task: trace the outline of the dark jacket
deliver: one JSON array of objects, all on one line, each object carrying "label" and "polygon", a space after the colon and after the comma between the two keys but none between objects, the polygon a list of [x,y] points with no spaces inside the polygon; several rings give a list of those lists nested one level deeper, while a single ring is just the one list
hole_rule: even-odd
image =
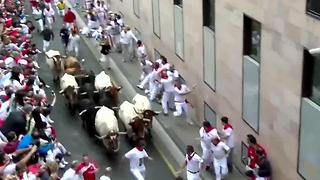
[{"label": "dark jacket", "polygon": [[41,36],[42,35],[44,40],[47,41],[54,40],[54,33],[52,32],[53,31],[47,28],[46,28],[41,32]]},{"label": "dark jacket", "polygon": [[14,131],[17,135],[18,136],[22,134],[22,135],[26,134],[26,117],[24,113],[20,111],[11,111],[9,115],[4,123],[4,124],[0,129],[2,133],[6,136],[10,131]]},{"label": "dark jacket", "polygon": [[69,30],[67,28],[63,27],[60,31],[60,35],[61,39],[65,46],[67,46],[69,41]]}]

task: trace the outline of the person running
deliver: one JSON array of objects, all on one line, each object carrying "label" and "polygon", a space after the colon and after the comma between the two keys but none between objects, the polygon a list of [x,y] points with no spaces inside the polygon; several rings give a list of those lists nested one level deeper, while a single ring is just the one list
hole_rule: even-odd
[{"label": "person running", "polygon": [[50,30],[51,28],[52,30],[52,25],[55,21],[54,14],[55,16],[55,13],[53,9],[52,10],[51,6],[47,6],[44,10],[44,12],[43,12],[45,17],[48,24],[47,24]]},{"label": "person running", "polygon": [[51,29],[50,29],[46,26],[44,30],[41,33],[41,34],[43,37],[43,50],[44,54],[47,50],[47,49],[50,45],[50,41],[53,40],[54,40],[54,34]]},{"label": "person running", "polygon": [[64,47],[64,51],[66,55],[67,53],[67,49],[69,42],[69,31],[65,24],[64,24],[60,31],[60,35],[62,43]]},{"label": "person running", "polygon": [[111,47],[107,39],[106,39],[100,44],[101,48],[101,56],[100,61],[104,63],[105,63],[105,64],[108,70],[109,68],[110,70],[110,60],[108,56],[109,52],[110,54]]},{"label": "person running", "polygon": [[203,159],[195,152],[193,147],[194,146],[188,145],[186,149],[186,152],[185,161],[181,168],[181,170],[177,172],[181,172],[186,166],[187,168],[187,179],[190,180],[200,180],[200,171],[202,168],[203,163]]},{"label": "person running", "polygon": [[66,16],[65,15],[65,8],[66,6],[64,1],[62,0],[60,0],[56,5],[58,9],[59,15],[62,17]]},{"label": "person running", "polygon": [[43,13],[38,4],[37,7],[36,5],[34,9],[33,7],[33,11],[32,13],[34,16],[35,21],[37,22],[38,26],[37,28],[38,32],[42,32],[44,29],[44,25],[42,15],[43,17]]},{"label": "person running", "polygon": [[107,167],[105,170],[104,174],[98,179],[101,180],[111,180],[111,179],[110,176],[111,178],[111,174],[112,168],[111,167]]},{"label": "person running", "polygon": [[131,150],[124,155],[124,158],[128,159],[130,162],[130,170],[137,180],[144,180],[145,176],[145,171],[146,169],[144,163],[144,159],[146,158],[150,160],[153,160],[147,153],[144,148],[145,148],[145,143],[143,140],[139,140],[139,141],[136,147]]},{"label": "person running", "polygon": [[79,55],[79,49],[80,41],[80,37],[77,31],[76,30],[72,30],[69,38],[69,42],[68,51],[70,52],[74,52],[76,57],[80,56]]},{"label": "person running", "polygon": [[65,13],[64,18],[64,22],[68,28],[69,29],[74,27],[74,23],[76,19],[76,18],[75,14],[71,11],[71,8],[68,8],[68,11]]},{"label": "person running", "polygon": [[96,174],[99,170],[95,164],[91,162],[87,154],[84,154],[82,158],[83,161],[82,161],[76,169],[76,173],[80,175],[80,178],[81,176],[83,180],[95,180],[96,178]]}]

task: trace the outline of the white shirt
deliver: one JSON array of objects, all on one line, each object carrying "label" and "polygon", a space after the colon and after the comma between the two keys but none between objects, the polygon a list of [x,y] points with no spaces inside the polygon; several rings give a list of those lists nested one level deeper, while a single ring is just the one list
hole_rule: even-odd
[{"label": "white shirt", "polygon": [[136,148],[134,148],[128,152],[124,155],[126,158],[130,160],[130,169],[137,169],[142,170],[140,169],[145,169],[144,160],[144,158],[149,157],[145,150],[141,151],[140,151]]},{"label": "white shirt", "polygon": [[52,8],[48,9],[50,10],[44,9],[44,14],[46,18],[53,18],[55,14],[54,10]]},{"label": "white shirt", "polygon": [[8,165],[4,168],[3,173],[6,177],[6,175],[11,175],[15,173],[16,171],[16,164],[14,163],[12,163]]},{"label": "white shirt", "polygon": [[71,33],[69,37],[70,45],[71,47],[76,48],[74,47],[79,47],[80,41],[80,36],[77,34],[73,35]]},{"label": "white shirt", "polygon": [[227,155],[225,151],[229,151],[230,149],[224,142],[220,141],[217,145],[212,144],[211,149],[213,153],[213,157],[216,159],[221,159],[226,158],[226,154]]},{"label": "white shirt", "polygon": [[190,91],[188,87],[186,85],[182,84],[181,87],[181,89],[179,89],[176,87],[174,88],[175,92],[175,94],[174,101],[177,102],[184,103],[186,99],[186,95],[183,93],[188,93]]},{"label": "white shirt", "polygon": [[41,18],[42,12],[42,10],[40,9],[33,8],[33,13],[32,11],[33,15],[37,16],[34,18],[36,19]]},{"label": "white shirt", "polygon": [[110,177],[104,175],[102,176],[101,176],[99,180],[111,180]]},{"label": "white shirt", "polygon": [[195,152],[192,154],[190,155],[193,156],[189,161],[187,153],[186,155],[187,169],[187,171],[189,171],[193,173],[199,172],[201,167],[201,163],[203,163],[203,159],[197,154]]},{"label": "white shirt", "polygon": [[142,45],[138,47],[137,50],[137,54],[139,58],[142,58],[144,54],[146,54],[145,46],[143,45]]},{"label": "white shirt", "polygon": [[151,73],[153,69],[152,66],[153,65],[151,61],[147,60],[145,60],[145,65],[141,63],[140,64],[142,68],[142,71],[147,74]]},{"label": "white shirt", "polygon": [[167,79],[163,79],[163,77],[160,81],[160,82],[163,86],[164,92],[172,92],[176,91],[173,89],[175,88],[174,85],[174,80],[172,76],[168,76],[168,77]]},{"label": "white shirt", "polygon": [[216,128],[213,129],[207,133],[202,126],[199,131],[200,136],[201,140],[200,139],[201,145],[202,146],[200,147],[210,149],[211,147],[211,143],[212,145],[211,141],[217,137],[219,138],[219,136]]},{"label": "white shirt", "polygon": [[70,168],[63,174],[63,178],[62,176],[61,180],[78,180],[80,179],[78,175],[76,173],[74,169]]},{"label": "white shirt", "polygon": [[233,129],[231,127],[227,127],[229,128],[223,129],[224,136],[225,135],[227,137],[225,141],[225,142],[227,145],[228,146],[231,148],[235,147],[234,146],[234,136]]},{"label": "white shirt", "polygon": [[171,65],[168,63],[164,64],[162,63],[162,59],[159,59],[155,61],[158,62],[161,68],[163,68],[169,70]]},{"label": "white shirt", "polygon": [[133,33],[131,32],[133,31],[127,31],[125,34],[124,29],[122,32],[121,30],[120,38],[120,42],[123,44],[129,44],[133,38],[135,41],[137,41],[137,39]]}]

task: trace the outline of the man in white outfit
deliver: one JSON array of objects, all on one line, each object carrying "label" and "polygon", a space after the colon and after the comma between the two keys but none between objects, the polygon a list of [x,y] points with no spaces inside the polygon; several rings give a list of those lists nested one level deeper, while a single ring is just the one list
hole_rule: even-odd
[{"label": "man in white outfit", "polygon": [[65,172],[62,177],[61,180],[80,180],[80,178],[78,174],[76,174],[76,169],[78,165],[78,161],[72,161],[72,162],[69,169],[65,171]]},{"label": "man in white outfit", "polygon": [[48,6],[44,9],[44,13],[43,11],[45,17],[48,24],[49,29],[52,29],[52,25],[55,20],[54,17],[55,13],[53,9],[49,6]]},{"label": "man in white outfit", "polygon": [[156,62],[158,62],[161,68],[163,68],[169,70],[171,65],[169,64],[166,57],[162,56],[161,55],[160,59],[156,60]]},{"label": "man in white outfit", "polygon": [[222,133],[221,137],[222,139],[230,149],[230,151],[229,155],[227,159],[228,168],[229,172],[232,172],[233,168],[232,161],[233,154],[234,142],[234,133],[233,128],[231,124],[229,124],[229,120],[228,117],[225,116],[221,118],[221,120],[223,127]]},{"label": "man in white outfit", "polygon": [[79,37],[79,34],[77,32],[73,31],[72,31],[69,37],[69,46],[68,48],[69,52],[75,51],[73,52],[75,52],[75,56],[78,57],[79,53],[80,35]]},{"label": "man in white outfit", "polygon": [[145,143],[141,140],[140,140],[137,146],[125,154],[124,157],[128,159],[130,162],[130,170],[137,180],[144,180],[145,176],[145,171],[146,169],[144,163],[144,159],[154,160],[151,157],[150,158],[144,148],[145,147]]},{"label": "man in white outfit", "polygon": [[189,145],[188,145],[186,149],[186,154],[185,161],[180,171],[177,172],[179,172],[186,167],[187,167],[187,180],[200,180],[200,171],[202,168],[203,161],[199,155],[195,152],[193,146]]},{"label": "man in white outfit", "polygon": [[163,90],[162,98],[161,103],[163,110],[164,115],[168,115],[168,108],[169,106],[172,110],[174,108],[174,104],[173,100],[174,96],[175,89],[174,91],[175,86],[174,85],[174,80],[173,73],[169,71],[163,71],[163,73],[161,73],[161,78],[160,82],[162,86]]},{"label": "man in white outfit", "polygon": [[206,168],[208,171],[212,162],[212,154],[211,147],[212,143],[211,141],[215,138],[219,138],[218,134],[217,129],[212,126],[209,121],[204,121],[202,126],[199,131],[200,136],[200,140],[201,146],[203,152],[202,155],[202,159],[204,160],[204,164]]},{"label": "man in white outfit", "polygon": [[177,117],[177,116],[181,116],[183,112],[184,111],[186,115],[186,119],[188,124],[193,125],[193,123],[191,119],[188,105],[186,101],[186,95],[192,92],[185,84],[182,84],[178,79],[175,83],[175,89],[174,87],[175,93],[174,97],[175,107],[176,111],[172,113],[174,114],[173,115]]},{"label": "man in white outfit", "polygon": [[120,36],[120,40],[121,46],[123,57],[123,62],[128,62],[130,57],[129,48],[130,48],[130,44],[134,39],[137,43],[138,40],[132,32],[129,27],[126,27],[121,31]]},{"label": "man in white outfit", "polygon": [[144,45],[143,44],[141,40],[138,40],[137,43],[137,52],[138,60],[141,61],[146,54],[146,50]]},{"label": "man in white outfit", "polygon": [[140,76],[139,81],[143,81],[147,75],[151,73],[153,69],[153,67],[152,69],[153,63],[151,61],[147,60],[147,55],[143,55],[142,60],[141,59],[140,64],[142,68],[142,72]]},{"label": "man in white outfit", "polygon": [[162,73],[163,68],[160,68],[159,62],[158,64],[157,62],[153,64],[153,71],[142,81],[140,85],[137,86],[138,88],[143,89],[147,82],[149,85],[149,89],[150,95],[149,93],[149,98],[151,101],[155,100],[156,97],[159,92],[160,88],[159,89],[161,77],[160,76],[161,71]]},{"label": "man in white outfit", "polygon": [[220,180],[225,176],[228,174],[227,161],[227,157],[230,151],[230,148],[223,142],[217,137],[218,138],[213,139],[211,148],[213,155],[213,164],[215,169],[216,179],[216,180]]},{"label": "man in white outfit", "polygon": [[38,25],[38,32],[42,32],[44,29],[44,25],[42,17],[42,13],[43,13],[41,9],[40,10],[39,6],[35,6],[37,7],[33,8],[33,12],[32,13],[34,16],[34,18]]}]

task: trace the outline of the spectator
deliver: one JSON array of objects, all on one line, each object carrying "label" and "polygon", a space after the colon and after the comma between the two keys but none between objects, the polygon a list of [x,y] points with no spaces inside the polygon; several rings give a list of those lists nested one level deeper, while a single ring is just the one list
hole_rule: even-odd
[{"label": "spectator", "polygon": [[72,161],[70,168],[64,173],[61,179],[62,180],[80,180],[80,178],[78,174],[76,174],[76,169],[78,165],[78,161]]},{"label": "spectator", "polygon": [[96,175],[99,170],[95,164],[95,163],[90,162],[90,160],[87,154],[84,154],[82,158],[82,161],[76,169],[76,173],[85,180],[94,180],[96,179]]}]

